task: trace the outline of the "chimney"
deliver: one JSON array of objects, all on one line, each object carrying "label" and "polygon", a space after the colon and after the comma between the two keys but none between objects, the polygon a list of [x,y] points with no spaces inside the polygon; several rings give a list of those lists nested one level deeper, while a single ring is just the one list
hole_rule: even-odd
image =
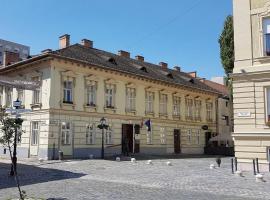
[{"label": "chimney", "polygon": [[52,49],[44,49],[46,50],[42,50],[41,53],[44,54],[52,52]]},{"label": "chimney", "polygon": [[19,56],[19,53],[16,52],[15,54],[15,52],[5,51],[3,55],[3,66],[6,66],[12,64],[21,60]]},{"label": "chimney", "polygon": [[181,68],[178,66],[174,66],[174,70],[180,72],[181,72]]},{"label": "chimney", "polygon": [[70,35],[66,34],[59,37],[59,47],[60,49],[68,47],[70,44]]},{"label": "chimney", "polygon": [[144,57],[139,55],[135,56],[135,58],[136,60],[144,62]]},{"label": "chimney", "polygon": [[118,52],[119,57],[120,56],[121,56],[125,57],[130,58],[130,53],[126,51],[120,50]]},{"label": "chimney", "polygon": [[197,76],[197,72],[195,71],[193,72],[188,72],[188,73],[192,78],[196,78]]},{"label": "chimney", "polygon": [[167,70],[168,68],[168,64],[164,62],[160,62],[159,64],[162,68],[163,70]]},{"label": "chimney", "polygon": [[82,39],[81,41],[81,45],[82,45],[88,48],[93,48],[93,41],[86,39]]}]

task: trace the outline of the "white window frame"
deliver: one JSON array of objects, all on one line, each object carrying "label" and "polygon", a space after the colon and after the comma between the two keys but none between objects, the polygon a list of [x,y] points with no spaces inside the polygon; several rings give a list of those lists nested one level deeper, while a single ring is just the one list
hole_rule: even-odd
[{"label": "white window frame", "polygon": [[62,141],[62,145],[71,145],[72,143],[72,136],[71,123],[69,122],[62,122],[61,127],[61,133]]},{"label": "white window frame", "polygon": [[[41,102],[41,86],[32,91],[32,104],[40,104]],[[36,77],[32,77],[32,81],[38,82],[41,81],[41,77],[39,76],[34,76]]]},{"label": "white window frame", "polygon": [[181,97],[175,96],[173,96],[173,114],[174,116],[178,116],[178,118],[181,114]]},{"label": "white window frame", "polygon": [[189,129],[187,131],[187,141],[190,145],[192,142],[192,131],[193,130]]},{"label": "white window frame", "polygon": [[87,85],[87,90],[86,88],[87,96],[87,104],[88,106],[92,106],[94,107],[96,106],[97,92],[97,86],[96,82],[93,82],[89,85]]},{"label": "white window frame", "polygon": [[111,126],[110,125],[106,131],[105,130],[105,135],[104,140],[105,138],[105,143],[106,145],[113,144],[113,130]]},{"label": "white window frame", "polygon": [[213,120],[213,102],[206,102],[206,120],[212,122]]},{"label": "white window frame", "polygon": [[267,157],[269,164],[270,162],[270,147],[268,147],[266,148],[267,152],[265,153],[267,153]]},{"label": "white window frame", "polygon": [[4,106],[3,105],[3,95],[4,87],[2,86],[0,86],[0,107]]},{"label": "white window frame", "polygon": [[195,104],[195,118],[197,121],[201,121],[201,109],[202,101],[197,99],[196,98],[194,102]]},{"label": "white window frame", "polygon": [[63,82],[63,103],[72,103],[73,105],[73,81],[69,79],[65,80]]},{"label": "white window frame", "polygon": [[32,123],[31,142],[31,146],[35,146],[39,144],[40,127],[40,123],[37,121],[33,121]]},{"label": "white window frame", "polygon": [[20,102],[21,100],[21,105],[24,105],[24,98],[25,100],[24,96],[25,98],[24,91],[23,89],[17,89],[17,98]]},{"label": "white window frame", "polygon": [[162,115],[167,115],[167,107],[168,95],[166,94],[160,94],[160,95],[159,110],[160,108],[159,113]]},{"label": "white window frame", "polygon": [[108,108],[114,109],[115,107],[115,95],[116,85],[114,84],[106,84],[105,87],[105,107]]},{"label": "white window frame", "polygon": [[131,111],[132,112],[136,111],[136,90],[135,88],[127,87],[126,90],[126,111],[129,112]]},{"label": "white window frame", "polygon": [[13,90],[13,88],[11,87],[5,87],[5,91],[6,97],[5,103],[6,107],[12,107],[12,98],[13,94],[12,96]]},{"label": "white window frame", "polygon": [[96,140],[96,128],[95,124],[88,124],[86,127],[86,144],[95,144]]},{"label": "white window frame", "polygon": [[146,91],[145,100],[145,112],[148,113],[154,113],[154,102],[155,94],[154,92]]},{"label": "white window frame", "polygon": [[160,129],[160,144],[166,144],[166,128],[162,127]]},{"label": "white window frame", "polygon": [[185,104],[186,108],[186,119],[191,120],[193,119],[193,99],[189,98],[186,98],[186,106]]},{"label": "white window frame", "polygon": [[196,136],[197,138],[197,143],[199,146],[200,142],[201,130],[197,130]]}]

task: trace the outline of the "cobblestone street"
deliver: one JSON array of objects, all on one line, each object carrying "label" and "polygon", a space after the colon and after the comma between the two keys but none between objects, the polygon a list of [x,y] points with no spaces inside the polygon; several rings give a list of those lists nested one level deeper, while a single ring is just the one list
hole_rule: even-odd
[{"label": "cobblestone street", "polygon": [[[265,182],[261,183],[255,182],[255,178],[252,172],[244,172],[244,177],[239,177],[230,173],[230,158],[223,158],[221,168],[210,170],[209,165],[216,162],[214,158],[183,158],[181,159],[153,159],[153,165],[146,165],[147,160],[142,160],[132,163],[129,161],[123,161],[119,162],[106,160],[88,160],[54,161],[45,161],[41,164],[31,161],[21,161],[18,167],[22,189],[26,191],[29,196],[45,198],[66,199],[124,199],[151,199],[155,200],[174,199],[186,199],[203,200],[216,199],[220,200],[225,199],[237,200],[238,199],[270,199],[270,173],[265,173]],[[17,190],[13,179],[7,176],[10,167],[5,159],[0,164],[0,200],[5,199],[18,197]],[[173,166],[166,166],[167,161],[171,162]]]}]

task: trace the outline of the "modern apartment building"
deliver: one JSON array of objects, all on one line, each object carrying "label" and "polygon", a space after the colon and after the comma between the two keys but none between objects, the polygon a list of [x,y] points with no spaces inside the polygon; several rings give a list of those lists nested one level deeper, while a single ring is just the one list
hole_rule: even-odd
[{"label": "modern apartment building", "polygon": [[[0,39],[0,66],[3,65],[7,65],[12,63],[14,59],[14,56],[17,60],[17,57],[21,60],[27,59],[30,54],[30,47],[16,43]],[[13,59],[6,59],[6,57],[13,57]]]},{"label": "modern apartment building", "polygon": [[246,168],[252,170],[251,164],[253,159],[258,158],[261,166],[264,170],[268,170],[268,164],[270,160],[270,74],[270,4],[270,0],[233,0],[234,31],[235,53],[235,67],[232,75],[233,79],[233,91],[234,113],[234,130],[233,137],[235,141],[235,155],[242,164],[242,168]]},{"label": "modern apartment building", "polygon": [[161,61],[159,65],[146,62],[143,56],[130,57],[130,53],[122,50],[115,54],[94,48],[92,41],[85,39],[79,44],[70,45],[70,35],[64,35],[59,38],[60,49],[54,51],[47,49],[40,54],[32,58],[12,64],[0,70],[0,74],[15,78],[19,76],[27,80],[41,81],[41,87],[34,91],[12,89],[7,87],[1,89],[2,105],[10,108],[12,100],[19,98],[25,107],[33,111],[22,115],[25,120],[22,127],[23,133],[19,146],[19,155],[25,157],[36,156],[51,159],[56,158],[60,149],[66,157],[80,158],[87,157],[92,154],[100,158],[101,146],[101,131],[98,127],[101,118],[105,117],[108,127],[104,135],[105,155],[115,155],[120,154],[127,150],[132,153],[157,154],[161,155],[178,153],[193,154],[203,154],[207,136],[212,132],[216,132],[216,101],[220,93],[197,79],[194,73],[183,73],[179,66],[169,70],[167,63]]}]

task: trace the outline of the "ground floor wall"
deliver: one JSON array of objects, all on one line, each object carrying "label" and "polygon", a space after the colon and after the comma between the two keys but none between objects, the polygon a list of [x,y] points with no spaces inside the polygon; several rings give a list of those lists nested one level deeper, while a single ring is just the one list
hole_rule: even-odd
[{"label": "ground floor wall", "polygon": [[253,170],[253,160],[257,158],[258,158],[261,171],[269,171],[270,141],[270,134],[258,135],[255,134],[251,136],[234,136],[235,140],[235,158],[236,156],[241,170],[249,170],[249,171]]},{"label": "ground floor wall", "polygon": [[[100,119],[104,116],[109,127],[108,130],[104,130],[104,142],[105,156],[119,155],[123,153],[124,144],[123,133],[123,124],[139,127],[139,130],[127,132],[127,134],[133,134],[134,142],[134,149],[138,149],[138,153],[156,155],[175,154],[175,143],[179,143],[180,149],[178,153],[189,154],[203,154],[205,145],[205,131],[200,128],[206,123],[189,123],[178,120],[156,119],[151,119],[151,131],[148,131],[144,121],[149,119],[131,116],[123,116],[111,114],[103,114],[84,112],[80,112],[59,110],[57,111],[39,111],[23,116],[25,120],[22,128],[23,132],[20,144],[18,146],[18,156],[23,157],[35,157],[47,159],[58,159],[59,151],[63,152],[64,157],[69,158],[87,158],[91,155],[97,158],[101,156],[102,131],[97,127],[100,123]],[[179,130],[180,136],[179,141],[175,142],[174,130]],[[210,130],[215,132],[215,124],[208,124]],[[133,149],[129,148],[129,152],[132,153]],[[37,131],[38,138],[34,138]],[[35,125],[37,121],[38,126]]]}]

